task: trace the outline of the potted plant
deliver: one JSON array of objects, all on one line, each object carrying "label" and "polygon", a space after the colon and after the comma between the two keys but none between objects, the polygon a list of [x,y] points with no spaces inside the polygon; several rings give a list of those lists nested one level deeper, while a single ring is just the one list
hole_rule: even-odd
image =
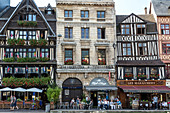
[{"label": "potted plant", "polygon": [[47,97],[50,102],[50,109],[54,109],[54,104],[58,101],[61,90],[58,86],[54,87],[49,86],[47,90]]}]

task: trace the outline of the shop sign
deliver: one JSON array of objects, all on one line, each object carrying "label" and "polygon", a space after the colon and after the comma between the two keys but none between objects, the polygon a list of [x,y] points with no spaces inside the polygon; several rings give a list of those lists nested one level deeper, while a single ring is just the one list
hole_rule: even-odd
[{"label": "shop sign", "polygon": [[117,83],[118,86],[125,85],[127,85],[132,86],[130,85],[136,86],[134,85],[139,86],[148,86],[146,85],[152,86],[153,84],[153,86],[157,85],[162,86],[160,85],[164,86],[165,85],[165,81],[163,80],[150,80],[144,81],[146,80],[139,80],[141,81],[137,80],[132,80],[134,81],[130,80],[126,81],[128,80],[118,80]]},{"label": "shop sign", "polygon": [[96,78],[92,80],[90,84],[90,86],[108,86],[109,85],[106,79],[102,78]]}]

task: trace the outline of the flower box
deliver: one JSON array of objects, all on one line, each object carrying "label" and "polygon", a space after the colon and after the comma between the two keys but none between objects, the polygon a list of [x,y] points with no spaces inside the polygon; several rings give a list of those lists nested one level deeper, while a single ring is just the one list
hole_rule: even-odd
[{"label": "flower box", "polygon": [[106,65],[106,63],[104,59],[100,60],[99,58],[98,60],[98,64],[101,65]]},{"label": "flower box", "polygon": [[33,27],[37,26],[37,22],[35,21],[17,21],[18,25],[20,26],[29,27]]},{"label": "flower box", "polygon": [[68,60],[64,62],[66,66],[67,65],[73,65],[74,64],[73,60]]},{"label": "flower box", "polygon": [[25,39],[8,39],[7,43],[12,46],[17,45],[25,45]]},{"label": "flower box", "polygon": [[82,65],[89,65],[88,61],[86,60],[82,60]]},{"label": "flower box", "polygon": [[143,79],[141,80],[147,79],[147,75],[137,75],[137,79]]},{"label": "flower box", "polygon": [[158,79],[159,78],[159,74],[152,74],[154,75],[150,75],[150,79]]},{"label": "flower box", "polygon": [[127,79],[133,79],[133,74],[125,74],[124,78]]}]

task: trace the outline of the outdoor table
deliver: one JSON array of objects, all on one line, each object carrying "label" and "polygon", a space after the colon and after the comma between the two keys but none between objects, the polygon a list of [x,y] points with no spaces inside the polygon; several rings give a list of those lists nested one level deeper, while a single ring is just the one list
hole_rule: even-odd
[{"label": "outdoor table", "polygon": [[[146,102],[147,101],[141,101],[140,104],[140,109],[141,107],[145,109],[150,109],[151,105],[150,106],[150,101]],[[148,105],[148,106],[147,107],[147,105]]]},{"label": "outdoor table", "polygon": [[32,102],[25,102],[24,104],[24,108],[31,109],[32,107]]}]

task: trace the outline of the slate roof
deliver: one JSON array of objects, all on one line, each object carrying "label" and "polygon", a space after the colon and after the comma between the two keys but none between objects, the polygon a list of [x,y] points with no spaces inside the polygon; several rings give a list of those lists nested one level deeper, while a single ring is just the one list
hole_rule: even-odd
[{"label": "slate roof", "polygon": [[165,66],[165,64],[160,60],[139,60],[141,61],[138,60],[132,61],[118,60],[117,63],[118,66]]},{"label": "slate roof", "polygon": [[[146,29],[147,31],[147,34],[153,34],[157,33],[157,29],[156,22],[153,15],[151,14],[147,14],[145,15],[136,15],[139,17],[144,20],[145,20],[146,24],[146,28],[147,27]],[[123,20],[129,16],[130,15],[116,15],[116,20],[117,30],[117,34],[120,34],[121,29],[120,31],[120,25]]]},{"label": "slate roof", "polygon": [[155,11],[156,15],[161,16],[170,16],[170,0],[151,0],[151,1],[153,5],[153,7]]},{"label": "slate roof", "polygon": [[17,7],[10,7],[0,18],[9,18],[15,9]]}]

